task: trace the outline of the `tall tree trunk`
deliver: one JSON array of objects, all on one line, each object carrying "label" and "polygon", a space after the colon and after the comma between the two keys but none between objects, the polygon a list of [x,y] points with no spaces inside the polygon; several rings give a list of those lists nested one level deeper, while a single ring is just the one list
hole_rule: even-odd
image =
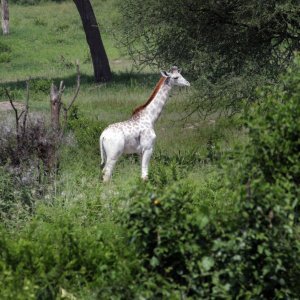
[{"label": "tall tree trunk", "polygon": [[4,35],[10,34],[9,33],[9,15],[8,0],[1,0],[1,9],[2,15],[1,13],[2,30]]},{"label": "tall tree trunk", "polygon": [[81,18],[87,41],[89,46],[93,64],[95,80],[97,82],[103,82],[110,81],[112,76],[108,60],[103,44],[98,26],[96,19],[90,0],[73,0],[77,8]]}]

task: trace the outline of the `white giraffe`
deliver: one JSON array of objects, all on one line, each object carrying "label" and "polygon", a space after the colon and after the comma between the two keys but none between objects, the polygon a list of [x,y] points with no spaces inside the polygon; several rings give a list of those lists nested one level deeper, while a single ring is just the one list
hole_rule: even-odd
[{"label": "white giraffe", "polygon": [[106,182],[110,180],[113,169],[119,157],[124,153],[138,153],[141,157],[141,176],[143,180],[147,180],[148,174],[148,167],[155,143],[156,135],[154,129],[154,125],[161,113],[163,108],[167,101],[169,93],[173,86],[190,86],[190,84],[180,73],[177,67],[172,67],[171,72],[161,71],[161,77],[154,90],[147,102],[134,110],[132,117],[128,120],[109,125],[101,134],[100,139],[101,165],[104,165],[103,172],[103,181]]}]

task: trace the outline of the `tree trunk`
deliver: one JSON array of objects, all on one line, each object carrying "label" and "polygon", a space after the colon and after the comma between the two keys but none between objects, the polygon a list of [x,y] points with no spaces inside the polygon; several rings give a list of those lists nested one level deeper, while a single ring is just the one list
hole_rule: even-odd
[{"label": "tree trunk", "polygon": [[97,82],[106,82],[111,80],[111,72],[108,60],[102,41],[100,33],[90,0],[73,0],[77,8],[81,18],[87,41],[89,46],[93,64],[95,80]]},{"label": "tree trunk", "polygon": [[59,91],[56,86],[52,83],[51,88],[50,95],[51,113],[51,124],[53,129],[57,132],[59,131],[60,127],[60,119],[61,101]]},{"label": "tree trunk", "polygon": [[3,35],[5,35],[9,34],[9,15],[8,0],[1,0],[1,9],[2,13],[1,15],[2,27]]}]

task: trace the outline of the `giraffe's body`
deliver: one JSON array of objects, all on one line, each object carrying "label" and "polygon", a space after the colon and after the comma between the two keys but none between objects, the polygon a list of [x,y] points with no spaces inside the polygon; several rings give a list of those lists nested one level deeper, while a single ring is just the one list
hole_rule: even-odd
[{"label": "giraffe's body", "polygon": [[163,76],[158,83],[154,91],[147,102],[143,105],[137,108],[130,119],[126,121],[115,123],[107,127],[100,136],[100,148],[102,161],[101,164],[105,164],[103,171],[103,180],[108,181],[110,180],[114,166],[120,156],[124,153],[128,154],[133,153],[138,153],[142,159],[142,179],[146,180],[148,175],[148,168],[155,142],[156,137],[154,127],[156,121],[160,115],[165,104],[166,104],[170,90],[174,85],[185,86],[191,85],[181,76],[176,67],[172,67],[172,73],[162,72]]}]

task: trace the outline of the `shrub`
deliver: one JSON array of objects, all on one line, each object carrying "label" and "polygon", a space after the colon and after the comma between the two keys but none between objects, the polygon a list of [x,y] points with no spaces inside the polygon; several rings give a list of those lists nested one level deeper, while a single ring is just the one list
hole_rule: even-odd
[{"label": "shrub", "polygon": [[2,53],[0,53],[0,63],[9,63],[11,60],[11,54],[6,52]]},{"label": "shrub", "polygon": [[300,156],[300,104],[299,100],[300,92],[299,78],[300,74],[300,57],[293,67],[282,80],[281,85],[267,89],[261,93],[262,101],[255,106],[248,117],[247,125],[249,129],[250,142],[236,153],[234,158],[227,162],[224,182],[229,182],[222,201],[234,201],[236,213],[230,216],[222,214],[213,216],[199,204],[203,201],[193,194],[193,187],[186,183],[178,182],[164,191],[155,189],[151,186],[144,186],[136,191],[132,196],[131,204],[124,217],[131,243],[135,244],[144,269],[140,277],[141,285],[146,289],[143,293],[157,299],[171,290],[178,292],[182,297],[220,299],[298,299],[300,291],[299,285],[300,267],[300,246],[298,220],[300,187],[299,186],[300,170],[299,166]]},{"label": "shrub", "polygon": [[9,210],[13,201],[15,196],[14,191],[14,187],[13,180],[10,174],[8,172],[7,173],[3,167],[0,167],[0,179],[1,177],[0,186],[0,212],[1,216],[0,219],[2,219],[2,216],[6,214]]},{"label": "shrub", "polygon": [[[297,228],[300,190],[299,186],[300,170],[299,164],[300,158],[300,125],[299,121],[300,113],[300,104],[299,100],[300,92],[299,80],[300,72],[300,61],[299,56],[294,65],[282,79],[282,84],[266,89],[260,93],[261,100],[251,112],[247,122],[251,141],[247,148],[241,149],[240,154],[235,160],[239,162],[236,167],[236,182],[240,184],[234,188],[238,193],[237,202],[240,213],[238,220],[239,226],[235,233],[231,233],[233,242],[231,256],[238,258],[230,264],[231,271],[226,274],[224,282],[231,283],[231,289],[236,297],[246,296],[252,298],[260,297],[281,299],[294,298],[299,294],[299,287],[297,282],[300,272],[300,262],[299,258],[300,242],[297,233]],[[226,250],[226,245],[222,244],[222,248]]]},{"label": "shrub", "polygon": [[71,107],[70,116],[68,122],[68,128],[73,131],[79,147],[82,149],[88,149],[92,148],[93,154],[99,154],[99,139],[100,135],[103,130],[107,125],[100,121],[91,119],[81,115],[76,105]]},{"label": "shrub", "polygon": [[[1,295],[7,295],[7,299],[56,299],[63,290],[76,295],[87,291],[96,298],[109,298],[113,295],[123,295],[127,299],[132,298],[127,287],[132,280],[130,269],[135,267],[135,261],[124,263],[131,251],[122,241],[107,233],[107,229],[97,220],[88,223],[81,212],[82,207],[74,207],[68,210],[57,206],[52,208],[55,212],[48,213],[42,206],[37,213],[36,217],[17,233],[10,235],[4,228],[0,227],[1,236],[0,245],[0,279]],[[113,232],[120,232],[116,227]]]},{"label": "shrub", "polygon": [[9,63],[11,60],[11,48],[9,46],[2,42],[0,42],[0,63]]},{"label": "shrub", "polygon": [[51,85],[51,79],[42,78],[38,78],[36,79],[32,79],[30,82],[30,90],[35,93],[39,93],[40,92],[45,94],[49,94],[50,89]]},{"label": "shrub", "polygon": [[220,234],[220,227],[210,216],[207,209],[200,199],[195,198],[195,186],[185,181],[178,181],[164,190],[155,189],[150,184],[137,189],[132,195],[130,208],[125,213],[125,225],[128,230],[130,242],[136,245],[139,258],[143,261],[144,272],[141,271],[141,284],[144,289],[141,293],[149,298],[157,298],[168,295],[180,299],[180,296],[205,296],[204,285],[210,275],[209,271],[214,266],[214,258],[209,254],[215,240]]},{"label": "shrub", "polygon": [[[6,122],[0,123],[0,166],[4,181],[6,183],[1,192],[2,199],[3,203],[1,205],[8,208],[1,212],[4,214],[2,220],[8,220],[17,212],[25,209],[29,212],[33,212],[36,204],[36,200],[40,198],[48,191],[48,186],[51,181],[51,177],[56,170],[56,159],[58,154],[56,142],[57,140],[56,136],[46,125],[43,119],[39,118],[36,119],[31,116],[31,120],[27,122],[25,132],[23,126],[20,126],[18,135],[7,117]],[[13,194],[9,193],[9,186],[13,186]]]},{"label": "shrub", "polygon": [[187,172],[186,171],[183,167],[179,165],[179,167],[173,160],[167,165],[165,164],[160,162],[160,161],[153,163],[151,167],[151,171],[149,175],[149,181],[155,186],[161,188],[165,186],[171,185],[173,183],[185,177]]}]

